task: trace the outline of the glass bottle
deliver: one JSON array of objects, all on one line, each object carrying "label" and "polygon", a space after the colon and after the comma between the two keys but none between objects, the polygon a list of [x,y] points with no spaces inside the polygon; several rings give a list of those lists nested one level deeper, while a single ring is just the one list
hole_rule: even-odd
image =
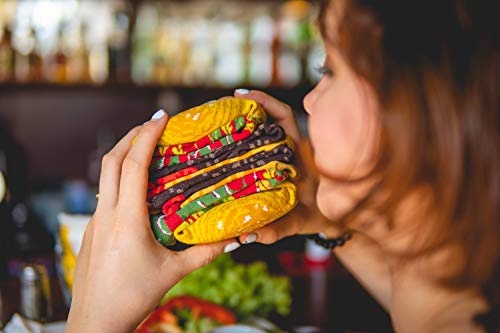
[{"label": "glass bottle", "polygon": [[220,86],[225,87],[235,86],[243,83],[245,75],[244,60],[244,48],[245,27],[242,21],[232,20],[227,20],[219,25],[216,55],[216,60],[215,75],[216,81]]},{"label": "glass bottle", "polygon": [[133,34],[132,49],[132,78],[135,83],[140,84],[146,84],[151,83],[153,77],[155,57],[155,42],[154,37],[159,25],[158,9],[154,4],[148,3],[142,3],[139,7]]},{"label": "glass bottle", "polygon": [[85,4],[86,13],[82,19],[86,24],[86,44],[88,48],[89,56],[89,69],[90,79],[92,84],[103,84],[107,82],[109,75],[109,49],[108,44],[112,19],[111,16],[111,2],[107,1],[86,1],[81,3],[81,5]]},{"label": "glass bottle", "polygon": [[115,82],[125,82],[129,80],[130,75],[129,71],[130,67],[130,47],[129,43],[130,13],[130,8],[128,3],[124,1],[117,1],[112,3],[111,14],[111,28],[108,45],[109,80]]},{"label": "glass bottle", "polygon": [[51,62],[51,76],[52,74],[51,81],[56,83],[63,84],[67,82],[67,69],[68,59],[65,53],[64,44],[64,40],[65,36],[64,31],[64,25],[61,25],[58,30],[57,38],[56,42],[55,53],[53,54],[53,58]]},{"label": "glass bottle", "polygon": [[278,73],[280,84],[287,87],[295,86],[303,80],[306,49],[309,38],[309,30],[308,19],[311,8],[309,1],[297,0],[289,1],[283,3],[280,9],[280,17],[278,23],[279,34],[280,42],[278,60]]},{"label": "glass bottle", "polygon": [[89,47],[87,41],[87,29],[85,24],[81,22],[80,26],[77,40],[79,41],[77,49],[73,57],[74,64],[70,65],[70,68],[81,66],[80,83],[91,83],[90,68],[90,60]]},{"label": "glass bottle", "polygon": [[250,47],[248,63],[248,81],[253,86],[260,86],[265,87],[271,84],[273,72],[273,56],[272,49],[273,37],[275,34],[275,27],[273,18],[266,14],[260,14],[252,20],[250,27]]},{"label": "glass bottle", "polygon": [[9,82],[13,80],[14,60],[14,51],[12,47],[12,33],[10,27],[5,23],[0,32],[0,82]]},{"label": "glass bottle", "polygon": [[14,57],[14,73],[15,81],[22,83],[30,81],[30,65],[28,56],[32,49],[35,45],[35,40],[29,35],[28,30],[24,27],[17,27],[14,31],[13,37]]},{"label": "glass bottle", "polygon": [[44,80],[43,71],[43,62],[38,47],[38,42],[36,38],[36,33],[33,27],[30,27],[29,33],[27,37],[32,41],[32,46],[28,54],[28,64],[29,68],[28,81],[34,83],[41,82]]}]

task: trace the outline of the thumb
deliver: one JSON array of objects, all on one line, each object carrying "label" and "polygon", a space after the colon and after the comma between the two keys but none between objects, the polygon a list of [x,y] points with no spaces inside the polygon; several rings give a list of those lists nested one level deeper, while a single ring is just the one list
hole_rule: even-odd
[{"label": "thumb", "polygon": [[181,276],[185,276],[195,270],[210,263],[221,254],[230,252],[235,250],[242,245],[233,238],[226,240],[212,243],[196,245],[182,251],[176,253],[178,263],[177,267],[179,267]]}]

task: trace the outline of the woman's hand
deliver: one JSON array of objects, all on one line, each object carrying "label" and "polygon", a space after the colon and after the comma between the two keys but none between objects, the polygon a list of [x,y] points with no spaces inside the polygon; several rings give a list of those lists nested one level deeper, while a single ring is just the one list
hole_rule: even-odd
[{"label": "woman's hand", "polygon": [[236,97],[254,100],[263,107],[266,111],[285,131],[293,140],[296,144],[302,141],[302,136],[299,129],[292,109],[288,104],[284,103],[262,91],[256,90],[236,89],[234,95]]},{"label": "woman's hand", "polygon": [[99,188],[100,192],[97,208],[85,232],[76,266],[71,310],[68,319],[66,332],[131,332],[159,302],[164,294],[185,275],[211,261],[224,251],[233,250],[240,245],[233,240],[224,241],[206,245],[198,245],[181,252],[173,252],[160,245],[151,232],[146,198],[149,164],[156,144],[167,122],[167,116],[162,110],[153,115],[152,120],[131,130],[103,159]]},{"label": "woman's hand", "polygon": [[290,106],[261,91],[255,90],[248,91],[239,89],[235,91],[235,97],[250,99],[254,100],[262,106],[266,111],[285,131],[293,140],[296,144],[296,165],[299,172],[299,176],[298,180],[294,182],[297,188],[299,202],[297,207],[282,218],[255,231],[250,234],[241,235],[240,239],[243,243],[247,243],[256,239],[260,243],[271,244],[283,238],[297,234],[309,234],[321,232],[330,237],[338,236],[341,232],[340,227],[329,221],[322,215],[316,205],[317,173],[313,162],[312,149],[308,141],[302,137],[292,110]]}]

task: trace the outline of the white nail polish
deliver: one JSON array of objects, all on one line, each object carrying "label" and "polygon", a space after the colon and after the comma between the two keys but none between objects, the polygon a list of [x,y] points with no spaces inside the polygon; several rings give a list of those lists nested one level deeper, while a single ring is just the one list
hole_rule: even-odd
[{"label": "white nail polish", "polygon": [[250,233],[247,237],[243,243],[245,244],[249,244],[255,242],[257,238],[257,234],[255,233]]},{"label": "white nail polish", "polygon": [[241,246],[240,245],[240,244],[236,242],[232,242],[234,243],[231,243],[225,246],[225,247],[223,251],[225,253],[227,253],[233,251]]},{"label": "white nail polish", "polygon": [[250,90],[242,88],[238,88],[240,89],[236,89],[235,92],[242,95],[246,95],[246,94],[250,93]]},{"label": "white nail polish", "polygon": [[151,120],[158,120],[164,117],[166,113],[165,112],[163,109],[159,109],[159,110],[155,112],[151,118]]}]

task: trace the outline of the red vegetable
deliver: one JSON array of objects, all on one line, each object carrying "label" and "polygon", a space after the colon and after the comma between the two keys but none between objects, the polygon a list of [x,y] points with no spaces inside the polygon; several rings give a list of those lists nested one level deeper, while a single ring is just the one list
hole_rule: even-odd
[{"label": "red vegetable", "polygon": [[190,309],[193,313],[193,317],[208,317],[224,325],[236,323],[236,319],[233,313],[224,307],[209,301],[203,300],[196,297],[190,296],[179,296],[171,299],[166,302],[162,307],[162,308],[172,312],[176,310],[185,309],[185,308]]},{"label": "red vegetable", "polygon": [[224,307],[209,301],[204,300],[191,296],[179,296],[170,299],[165,303],[154,310],[139,326],[134,333],[148,333],[157,331],[153,328],[159,323],[163,323],[177,326],[177,319],[174,314],[174,312],[182,309],[187,309],[191,310],[193,318],[207,317],[212,319],[222,325],[232,324],[236,323],[236,319],[233,313]]}]

